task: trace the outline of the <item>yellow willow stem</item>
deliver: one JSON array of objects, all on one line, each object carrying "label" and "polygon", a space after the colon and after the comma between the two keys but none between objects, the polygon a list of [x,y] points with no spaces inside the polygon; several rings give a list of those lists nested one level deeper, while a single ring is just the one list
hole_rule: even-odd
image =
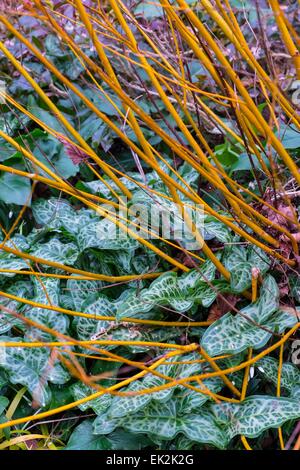
[{"label": "yellow willow stem", "polygon": [[175,202],[179,207],[183,218],[189,229],[194,235],[196,240],[199,244],[202,250],[205,254],[213,263],[219,271],[224,277],[225,279],[230,280],[230,274],[229,272],[220,261],[214,254],[205,242],[203,238],[197,230],[195,225],[191,219],[188,213],[183,206],[179,198],[175,189],[170,187],[171,194]]},{"label": "yellow willow stem", "polygon": [[[290,115],[299,123],[299,119],[288,101],[284,96],[265,71],[255,59],[240,29],[237,20],[235,23],[236,31],[233,33],[232,26],[229,27],[218,12],[214,8],[209,0],[200,0],[203,6],[211,17],[218,25],[240,53],[245,58],[248,63],[260,76],[273,95]],[[188,15],[194,24],[198,26],[200,22],[195,14],[189,9]],[[177,3],[184,5],[188,8],[185,0],[177,0]]]},{"label": "yellow willow stem", "polygon": [[253,450],[250,445],[249,445],[247,440],[245,436],[241,436],[241,440],[246,450]]},{"label": "yellow willow stem", "polygon": [[[45,62],[45,60],[38,50],[25,42],[26,45],[39,57],[41,61]],[[139,148],[133,147],[132,142],[127,140],[127,144],[132,147],[134,151],[140,155],[143,159],[143,155],[144,154],[140,153]],[[13,27],[10,25],[9,29],[21,40],[24,42],[22,35],[15,31]],[[184,153],[180,152],[180,156],[184,159],[186,159]],[[93,109],[100,118],[104,117],[100,115],[99,116],[99,112],[97,113],[97,109]],[[264,237],[265,235],[266,234],[262,231],[260,231],[260,235]],[[245,218],[243,222],[247,223],[248,218]],[[164,181],[165,181],[164,175],[162,173],[161,176]],[[80,98],[85,99],[81,95],[77,93]],[[57,74],[56,71],[55,66],[53,72]],[[218,217],[217,213],[213,214],[218,218]],[[49,62],[47,62],[46,66],[49,66]],[[9,23],[6,22],[7,28],[9,24]],[[76,94],[76,87],[74,91],[74,88],[73,90]],[[69,82],[66,84],[70,86]],[[148,160],[148,165],[149,163],[151,167],[151,162],[150,164]],[[91,108],[91,104],[89,101],[90,106]],[[122,139],[122,134],[120,136]],[[192,164],[191,160],[189,162]],[[274,240],[273,238],[273,242],[274,244]],[[230,192],[229,195],[231,194]]]},{"label": "yellow willow stem", "polygon": [[[93,41],[100,59],[103,63],[106,70],[109,75],[115,82],[119,84],[116,76],[104,52],[102,45],[98,40],[93,29],[92,25],[80,0],[74,0],[79,11],[80,16]],[[230,275],[219,260],[212,252],[206,244],[201,236],[195,226],[193,226],[193,232],[198,240],[203,251],[213,262],[226,279],[230,279]],[[128,118],[147,156],[151,159],[156,159],[138,124],[131,110],[130,109]],[[182,204],[174,188],[166,182],[173,197],[175,202],[182,207]],[[127,28],[126,31],[130,39],[132,39],[131,32],[130,34]],[[134,42],[134,46],[136,47],[135,39]]]},{"label": "yellow willow stem", "polygon": [[[162,349],[173,349],[181,351],[186,351],[186,346],[158,342],[136,341],[110,340],[75,340],[73,341],[49,342],[12,342],[6,342],[0,341],[0,347],[9,348],[14,348],[20,347],[29,348],[46,347],[44,348],[53,347],[65,347],[76,345],[80,346],[95,345],[106,346],[113,345],[136,346],[152,347]],[[189,350],[192,350],[196,349],[196,345],[192,344],[193,348]],[[41,326],[39,323],[39,329]],[[130,361],[135,363],[135,361]]]},{"label": "yellow willow stem", "polygon": [[296,74],[297,78],[300,79],[300,56],[298,48],[296,47],[290,34],[284,19],[284,15],[277,0],[269,0],[269,3],[274,13],[275,19],[280,32],[284,43],[293,61],[295,66]]},{"label": "yellow willow stem", "polygon": [[[284,347],[284,343],[280,346],[279,355],[278,373],[277,384],[277,389],[276,396],[279,397],[280,397],[281,393],[281,380],[283,361]],[[285,448],[284,440],[283,439],[282,429],[280,426],[278,429],[278,434],[281,450],[284,450]]]},{"label": "yellow willow stem", "polygon": [[[36,414],[31,416],[21,418],[9,421],[5,423],[0,423],[0,429],[4,429],[10,427],[20,424],[26,423],[43,419],[68,410],[75,408],[80,405],[88,402],[105,394],[113,391],[123,387],[146,375],[147,371],[142,371],[127,379],[122,381],[108,388],[103,391],[97,392],[86,397],[63,406],[41,413]],[[150,370],[154,370],[166,359],[164,358],[157,361],[151,366],[149,368]],[[173,355],[169,354],[169,358]]]},{"label": "yellow willow stem", "polygon": [[[53,278],[62,279],[70,279],[74,280],[74,276],[70,275],[66,275],[60,274],[50,273],[31,271],[21,270],[5,269],[1,268],[0,273],[9,273],[21,275],[37,276]],[[148,279],[155,279],[163,274],[168,271],[163,271],[159,272],[154,272],[146,273],[143,275],[131,275],[133,280],[140,280],[145,278]],[[76,275],[76,280],[96,280],[88,276],[89,275],[84,276]],[[120,281],[121,283],[126,281]],[[115,280],[114,282],[119,283]]]},{"label": "yellow willow stem", "polygon": [[[73,127],[54,104],[43,91],[37,83],[22,66],[19,61],[14,58],[14,57],[0,41],[0,49],[3,53],[11,62],[14,66],[24,77],[28,81],[32,87],[43,100],[66,129],[79,143],[92,157],[94,160],[102,169],[112,180],[129,199],[132,195],[128,190],[115,176],[108,167],[96,154],[93,150]],[[3,20],[0,15],[1,22]]]},{"label": "yellow willow stem", "polygon": [[[45,326],[45,325],[36,322],[16,313],[2,306],[1,310],[13,313],[15,317],[21,320],[28,325],[50,334],[65,341],[65,345],[71,343],[71,345],[81,346],[80,341],[73,339],[66,335],[60,333],[55,330]],[[95,352],[101,353],[109,357],[118,359],[123,363],[139,368],[149,373],[151,369],[140,362],[136,362],[103,349],[99,349],[92,345],[85,344],[86,348]],[[76,359],[73,356],[72,351],[67,351],[72,359],[72,362],[68,361],[68,362],[76,376],[78,372],[83,377],[78,377],[87,382],[89,382],[93,376],[87,377],[83,369]],[[184,351],[194,351],[198,346],[194,343],[186,346],[172,347],[172,349]],[[169,381],[173,382],[172,378],[156,371],[152,371],[152,374]],[[154,343],[159,347],[166,349],[170,349],[168,344],[162,343]],[[18,343],[26,347],[31,348],[31,343]],[[98,378],[100,378],[104,375],[102,373]],[[188,384],[187,383],[188,388],[193,387]],[[11,342],[11,347],[17,347],[12,344]],[[96,386],[99,387],[103,390],[102,386]],[[149,342],[147,346],[151,346]],[[95,381],[97,376],[94,376]],[[186,387],[185,383],[183,387]],[[121,395],[120,391],[118,395]],[[61,356],[62,361],[63,356]],[[75,369],[73,366],[74,363]],[[44,344],[46,343],[40,342]]]},{"label": "yellow willow stem", "polygon": [[[93,319],[97,321],[117,322],[119,320],[114,316],[103,316],[95,314],[89,314],[72,310],[69,310],[58,306],[52,305],[53,306],[47,305],[10,294],[2,291],[0,291],[0,296],[7,298],[38,308],[54,311],[72,316],[76,316]],[[183,322],[179,321],[175,322],[167,321],[151,320],[147,320],[128,317],[124,317],[121,322],[136,324],[149,325],[153,326],[180,327],[201,327],[208,326],[213,322],[209,321],[195,322],[191,321],[187,322]],[[77,277],[73,277],[73,279],[77,280]]]},{"label": "yellow willow stem", "polygon": [[[186,9],[186,14],[212,49],[230,77],[243,98],[244,98],[246,106],[241,102],[240,107],[241,105],[243,111],[248,109],[247,105],[255,117],[256,127],[263,128],[265,135],[270,137],[273,146],[292,173],[298,183],[300,183],[300,174],[297,167],[292,159],[279,140],[271,130],[242,83],[238,76],[231,67],[228,61],[219,48],[217,44],[205,28],[200,20],[188,6],[184,0],[177,0],[178,3]],[[187,28],[176,15],[174,17],[183,30]],[[231,96],[235,96],[235,92],[228,86]],[[196,55],[199,55],[198,46],[193,49]],[[278,92],[277,88],[272,90],[275,97]],[[215,10],[210,11],[211,16],[214,17]],[[295,112],[293,109],[292,112],[293,117],[295,116]],[[205,1],[207,6],[210,3]],[[265,79],[268,79],[267,75]]]},{"label": "yellow willow stem", "polygon": [[[41,413],[27,417],[21,418],[0,424],[0,429],[2,429],[30,421],[42,419],[67,410],[72,409],[80,405],[100,396],[105,393],[109,393],[142,377],[146,374],[146,370],[141,372],[130,378],[109,388],[104,391],[95,393],[82,399],[61,407]],[[240,370],[248,365],[248,363],[254,363],[258,360],[274,350],[288,339],[300,327],[300,323],[297,323],[288,333],[284,335],[282,339],[270,347],[247,362],[226,370],[223,370],[223,373],[231,373]],[[202,379],[212,376],[218,375],[218,373],[207,373],[195,377]],[[157,367],[165,359],[163,358],[148,368],[151,369]],[[179,384],[184,381],[189,381],[191,377],[183,379],[175,380],[173,384]],[[173,383],[159,387],[155,387],[161,389],[171,388]],[[295,447],[296,448],[300,448],[300,437]],[[194,376],[191,380],[196,380]]]},{"label": "yellow willow stem", "polygon": [[208,355],[202,347],[201,348],[200,346],[198,351],[203,357],[210,365],[219,375],[219,376],[223,381],[226,386],[236,395],[239,397],[241,395],[239,391],[226,376],[220,368],[215,362],[215,360]]},{"label": "yellow willow stem", "polygon": [[[199,157],[208,167],[208,171],[212,173],[219,183],[221,187],[227,188],[217,173],[200,147],[190,133],[170,101],[156,77],[151,67],[144,56],[139,55],[142,64],[145,65],[145,69],[154,86],[158,92],[161,99],[191,146]],[[110,0],[110,3],[119,22],[126,33],[132,44],[134,52],[138,53],[138,47],[134,36],[131,30],[127,24],[120,10],[116,0]],[[241,220],[245,220],[245,219],[238,205],[231,197],[231,193],[229,191],[227,198],[241,219]]]},{"label": "yellow willow stem", "polygon": [[[249,378],[250,365],[247,365],[245,369],[243,382],[242,387],[241,395],[240,400],[242,401],[245,399],[247,391],[248,384]],[[248,361],[251,360],[252,356],[253,356],[253,352],[252,348],[249,348],[248,359]]]}]

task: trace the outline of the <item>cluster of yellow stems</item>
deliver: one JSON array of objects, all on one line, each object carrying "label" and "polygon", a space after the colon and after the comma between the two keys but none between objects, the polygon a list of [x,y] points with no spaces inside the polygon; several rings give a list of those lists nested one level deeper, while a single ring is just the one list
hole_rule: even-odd
[{"label": "cluster of yellow stems", "polygon": [[[256,59],[245,38],[228,0],[199,0],[200,16],[183,0],[156,0],[164,12],[164,16],[176,55],[170,57],[161,49],[160,45],[121,0],[108,0],[104,3],[95,1],[94,8],[85,6],[81,0],[65,0],[76,8],[73,25],[84,30],[98,56],[98,61],[93,61],[62,26],[63,15],[51,8],[51,2],[33,0],[26,14],[42,21],[78,59],[98,95],[111,103],[124,125],[120,127],[104,113],[70,80],[21,32],[15,28],[11,19],[2,15],[0,21],[10,34],[17,38],[66,90],[73,92],[91,112],[101,119],[132,152],[159,176],[168,189],[169,196],[150,189],[144,184],[136,182],[142,189],[174,202],[183,208],[182,197],[190,199],[191,204],[202,204],[206,213],[216,218],[247,242],[261,248],[279,261],[291,267],[295,267],[295,260],[286,258],[280,251],[279,237],[273,237],[274,231],[289,238],[294,255],[299,255],[297,241],[285,227],[270,220],[258,210],[248,200],[265,206],[298,227],[298,221],[284,214],[248,188],[241,185],[226,173],[200,129],[191,111],[191,103],[211,122],[256,158],[265,177],[275,184],[276,190],[281,191],[282,184],[272,155],[277,154],[283,167],[299,185],[300,181],[300,170],[274,130],[281,126],[277,116],[283,113],[287,122],[299,128],[300,119],[295,107],[278,85],[277,81],[267,73]],[[11,312],[29,325],[52,334],[57,340],[52,342],[18,342],[0,343],[1,347],[51,348],[51,360],[59,358],[74,376],[95,389],[95,393],[66,405],[19,419],[12,419],[0,424],[0,429],[43,419],[76,407],[106,393],[123,396],[129,394],[121,391],[124,386],[150,373],[165,379],[165,385],[140,391],[133,394],[148,394],[180,384],[187,388],[209,395],[215,402],[225,401],[238,402],[246,398],[249,369],[262,357],[279,348],[280,364],[278,375],[277,395],[280,396],[280,382],[283,347],[300,325],[295,326],[270,347],[255,356],[250,350],[248,360],[236,366],[222,371],[217,361],[225,356],[212,358],[197,344],[183,345],[134,341],[79,341]],[[88,156],[87,165],[97,178],[105,184],[113,197],[113,202],[78,189],[38,160],[28,148],[0,130],[0,136],[21,153],[34,171],[30,173],[0,164],[0,169],[32,180],[32,193],[37,183],[42,183],[78,200],[81,204],[109,218],[177,270],[188,271],[188,267],[130,229],[126,219],[117,219],[102,209],[101,204],[116,206],[123,203],[122,195],[129,199],[133,196],[130,191],[120,180],[120,176],[131,179],[101,158],[81,136],[31,74],[12,54],[4,44],[0,42],[0,50],[14,67],[28,82],[47,108],[63,127],[69,137],[63,136],[40,120],[9,95],[4,96],[8,103],[56,138],[66,140]],[[111,57],[125,59],[131,67],[142,70],[146,75],[154,96],[159,98],[187,142],[185,146],[167,132],[125,91],[112,65]],[[27,210],[25,204],[9,231],[3,229],[4,237],[0,249],[24,259],[28,264],[28,270],[17,271],[1,269],[1,271],[36,277],[43,286],[43,277],[68,279],[72,273],[79,279],[100,280],[107,282],[120,282],[138,279],[136,275],[115,277],[89,272],[33,256],[6,244]],[[213,208],[193,189],[149,142],[144,133],[143,128],[148,128],[161,138],[175,156],[188,163],[201,178],[222,194],[231,216],[223,215]],[[87,375],[76,358],[82,354],[69,350],[71,345],[83,347],[99,361],[119,361],[141,370],[135,375],[108,388],[99,386],[100,377]],[[269,113],[268,121],[264,118],[240,77],[202,17],[211,20],[256,78],[256,85],[265,100]],[[210,363],[212,372],[177,380],[157,372],[157,367],[173,357],[180,362],[180,356],[191,351],[199,352],[199,361]],[[277,0],[268,0],[296,77],[300,79],[299,37],[285,16]],[[141,346],[166,350],[151,366],[124,358],[101,347],[120,344]],[[203,66],[214,85],[215,93],[202,90],[200,85],[191,82],[184,65],[182,43]],[[33,307],[42,308],[72,316],[78,316],[114,322],[116,318],[68,310],[51,304],[44,305],[0,291],[1,296],[19,301]],[[124,321],[157,327],[207,326],[209,322],[169,322],[126,318]],[[202,384],[204,378],[220,376],[235,398],[214,394]],[[205,257],[211,260],[225,279],[230,280],[230,274],[199,233],[195,231]],[[214,110],[216,105],[234,117],[239,133],[227,125]],[[246,372],[241,392],[229,379],[228,374],[242,369]],[[53,274],[32,269],[39,265],[60,269],[67,274]],[[140,50],[132,25],[147,45],[147,50]],[[252,301],[257,299],[257,281],[254,276],[252,286]],[[107,87],[119,98],[120,106],[115,103],[107,92]],[[128,137],[124,127],[131,129],[136,137],[135,142]],[[201,260],[197,254],[184,250],[196,262]],[[148,273],[140,277],[152,279],[161,273]],[[241,436],[245,449],[251,449],[245,437]],[[280,447],[284,448],[282,433],[279,428]],[[169,172],[163,171],[162,162],[167,165]],[[189,225],[195,230],[192,220],[186,220]],[[269,158],[270,164],[266,165],[264,155]],[[118,187],[117,193],[110,184]],[[12,409],[7,416],[12,418]],[[199,387],[190,384],[197,382]],[[177,250],[184,249],[176,245]]]}]

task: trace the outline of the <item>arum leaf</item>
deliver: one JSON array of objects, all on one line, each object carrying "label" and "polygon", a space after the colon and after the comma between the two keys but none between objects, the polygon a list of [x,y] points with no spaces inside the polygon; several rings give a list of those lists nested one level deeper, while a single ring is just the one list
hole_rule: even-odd
[{"label": "arum leaf", "polygon": [[231,274],[231,286],[234,292],[241,292],[251,286],[252,273],[251,272],[252,268],[258,268],[263,275],[269,268],[270,262],[264,251],[257,247],[253,247],[247,248],[236,245],[232,245],[227,251],[224,257],[224,265]]},{"label": "arum leaf", "polygon": [[201,345],[211,356],[228,353],[238,353],[250,347],[256,349],[263,347],[271,337],[272,334],[260,327],[260,325],[273,331],[276,327],[281,330],[289,326],[294,324],[295,320],[292,316],[280,311],[272,316],[279,306],[279,291],[276,283],[273,277],[269,276],[265,279],[262,289],[260,298],[257,302],[246,307],[241,310],[241,315],[237,314],[234,316],[230,313],[225,315],[215,322],[207,329],[202,338]]},{"label": "arum leaf", "polygon": [[[283,363],[281,370],[281,378],[280,382],[282,388],[287,390],[290,394],[296,387],[300,387],[300,372],[298,368],[294,365],[290,363]],[[277,384],[279,367],[279,362],[277,359],[270,357],[264,357],[257,362],[256,365],[261,374],[269,381],[273,383],[276,387]]]},{"label": "arum leaf", "polygon": [[51,261],[63,264],[73,265],[78,258],[79,254],[77,246],[73,243],[63,243],[57,238],[52,238],[49,242],[41,244],[36,244],[31,250],[30,254],[36,257],[42,258],[48,261]]},{"label": "arum leaf", "polygon": [[[17,384],[21,384],[27,387],[33,397],[41,406],[45,406],[50,400],[51,395],[48,385],[48,381],[58,384],[63,384],[69,380],[69,374],[64,370],[60,364],[56,363],[54,365],[49,361],[50,353],[46,348],[39,348],[7,347],[4,354],[0,354],[0,366],[8,373],[11,383]],[[11,342],[22,342],[22,338],[13,338],[2,336],[0,341]]]},{"label": "arum leaf", "polygon": [[[79,409],[83,412],[91,408],[97,415],[102,415],[111,404],[112,398],[110,394],[106,394],[99,397],[89,401],[80,405],[79,404]],[[70,390],[73,396],[76,401],[91,395],[97,391],[83,383],[79,382],[70,387]]]},{"label": "arum leaf", "polygon": [[215,405],[211,405],[211,409],[219,423],[222,423],[226,430],[229,440],[238,435],[243,435],[252,438],[259,436],[262,432],[270,428],[275,428],[279,427],[289,420],[299,418],[300,414],[300,402],[294,399],[286,398],[276,398],[260,395],[258,396],[252,396],[244,400],[241,404],[223,403]]}]

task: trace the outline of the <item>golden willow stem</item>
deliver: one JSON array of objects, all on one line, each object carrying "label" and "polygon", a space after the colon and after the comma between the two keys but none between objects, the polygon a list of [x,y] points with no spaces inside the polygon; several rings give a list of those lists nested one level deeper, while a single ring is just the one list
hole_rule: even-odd
[{"label": "golden willow stem", "polygon": [[[108,167],[96,154],[93,150],[73,127],[54,104],[43,91],[37,83],[22,66],[19,61],[14,58],[14,57],[8,50],[4,45],[4,44],[0,42],[0,49],[3,53],[11,62],[14,66],[24,77],[29,83],[32,87],[43,100],[51,110],[55,116],[62,124],[71,135],[73,136],[95,161],[120,189],[126,197],[130,198],[131,194],[128,190],[118,179],[114,174]],[[0,18],[2,21],[2,16]]]},{"label": "golden willow stem", "polygon": [[198,352],[210,365],[214,371],[215,370],[219,375],[218,376],[222,379],[224,383],[236,396],[240,397],[242,395],[239,391],[233,384],[226,376],[223,372],[221,368],[216,364],[214,358],[210,357],[206,352],[200,345],[198,351]]},{"label": "golden willow stem", "polygon": [[[86,403],[106,393],[109,393],[142,377],[147,373],[142,371],[132,377],[110,387],[104,391],[94,393],[84,398],[58,408],[54,409],[27,417],[21,418],[0,424],[0,429],[2,429],[35,420],[39,420],[67,410],[75,408],[81,404]],[[244,368],[248,365],[251,365],[277,348],[286,341],[291,335],[295,333],[300,326],[298,322],[289,332],[284,335],[282,339],[265,350],[253,358],[239,365],[222,371],[223,374],[228,374]],[[213,373],[208,373],[197,376],[177,380],[172,383],[158,387],[152,388],[153,393],[157,389],[164,389],[172,387],[175,384],[179,385],[183,382],[192,380],[193,381],[198,378],[202,379],[214,376],[219,376],[218,371]],[[154,369],[166,359],[163,358],[148,368],[150,369]],[[138,395],[142,393],[134,393]],[[194,347],[196,345],[189,345]],[[184,351],[188,353],[188,350]]]},{"label": "golden willow stem", "polygon": [[296,47],[290,34],[284,19],[284,15],[277,0],[269,0],[269,3],[274,13],[275,19],[280,32],[284,43],[294,63],[297,78],[300,79],[300,56],[298,48]]},{"label": "golden willow stem", "polygon": [[[54,278],[59,279],[70,279],[74,280],[74,276],[68,275],[41,272],[31,271],[20,270],[6,269],[0,269],[0,273],[11,273],[21,275],[29,275]],[[143,275],[132,275],[132,280],[139,280],[144,278],[149,279],[153,279],[161,276],[165,272],[150,272]],[[96,280],[86,275],[86,276],[76,275],[76,280]],[[127,281],[120,281],[122,283]],[[115,277],[118,278],[118,276]]]},{"label": "golden willow stem", "polygon": [[[215,171],[205,154],[197,143],[180,117],[157,79],[151,67],[148,63],[146,58],[142,55],[138,54],[138,48],[135,38],[131,30],[127,24],[123,16],[116,0],[110,0],[110,3],[119,22],[132,44],[134,53],[137,53],[141,62],[145,67],[145,69],[152,83],[159,94],[160,97],[163,102],[180,129],[191,146],[195,151],[200,160],[208,166],[208,171],[214,175],[214,177],[218,182],[220,186],[226,188],[226,187],[222,180]],[[225,196],[231,204],[241,220],[248,221],[241,211],[238,204],[231,198],[231,193],[229,192],[228,196]],[[215,265],[214,257],[209,256],[212,260]],[[222,274],[224,275],[225,272],[223,267]],[[207,249],[204,244],[203,248]]]},{"label": "golden willow stem", "polygon": [[[89,318],[98,321],[116,322],[119,320],[114,316],[104,316],[84,313],[66,309],[58,306],[52,305],[51,306],[20,297],[1,291],[0,292],[0,296],[14,300],[18,302],[38,308],[54,311],[72,316],[76,316],[85,318]],[[201,327],[208,326],[213,322],[209,321],[195,322],[191,321],[187,322],[174,322],[170,321],[148,320],[133,318],[129,317],[125,317],[120,321],[127,323],[147,325],[155,326],[178,327]],[[76,280],[77,276],[72,279]]]},{"label": "golden willow stem", "polygon": [[[0,423],[0,429],[3,429],[20,424],[26,423],[43,419],[68,410],[75,408],[80,405],[88,402],[105,394],[113,391],[123,387],[145,376],[147,371],[141,371],[130,378],[122,381],[108,388],[104,391],[97,392],[86,397],[63,406],[44,412],[40,413],[30,416],[16,419],[9,421],[5,423]],[[151,370],[155,370],[166,358],[162,358],[157,361],[151,366],[148,368]],[[169,353],[168,357],[172,357],[172,353]]]},{"label": "golden willow stem", "polygon": [[[24,39],[12,26],[8,29],[11,29],[14,34],[21,40],[36,54],[41,61],[45,62],[45,58],[42,56],[38,50],[30,45],[30,43],[27,44],[25,37]],[[189,162],[195,168],[199,171],[200,166],[195,163],[193,165],[193,160],[188,159],[186,158],[184,153],[180,152],[180,153],[177,152],[181,157]],[[131,141],[127,141],[128,145],[130,145],[136,153],[140,154],[140,155],[143,159],[143,153],[139,152],[139,149],[134,146],[133,146]],[[97,109],[93,109],[92,105],[87,99],[87,103],[92,110],[101,118],[103,118],[103,116],[99,113]],[[264,231],[262,231],[259,227],[255,226],[252,226],[253,229],[259,230],[260,234],[260,236],[264,237],[267,236]],[[247,224],[249,219],[248,218],[243,216],[242,218],[243,222]],[[56,73],[56,75],[61,75],[54,67],[53,73]],[[50,67],[51,65],[53,68],[52,64],[47,61],[46,66]],[[77,94],[82,100],[83,98],[81,94],[77,92]],[[286,235],[290,238],[291,238],[291,236],[287,231]],[[67,86],[71,86],[70,82],[67,81]],[[163,173],[162,172],[161,177],[165,180]],[[261,217],[258,212],[256,214],[259,218]],[[295,240],[293,239],[290,241],[295,244]],[[72,90],[76,93],[77,89],[76,88]],[[8,26],[10,24],[7,22],[4,23]],[[269,219],[264,219],[269,223],[270,225],[270,221],[267,220]],[[217,213],[213,214],[218,218]],[[120,136],[121,138],[123,137],[122,132]],[[229,193],[229,194],[232,199],[232,196],[230,192]],[[280,227],[279,230],[285,230]],[[246,206],[248,210],[249,210],[249,206]],[[274,238],[271,243],[273,242],[274,244]],[[151,163],[148,162],[151,167]],[[252,211],[255,209],[251,209]],[[250,226],[251,224],[251,220],[250,222]],[[277,243],[275,240],[275,244]],[[61,78],[60,76],[58,77]],[[64,82],[66,81],[65,79]]]},{"label": "golden willow stem", "polygon": [[[256,60],[251,51],[241,31],[237,20],[234,21],[235,30],[228,26],[222,17],[214,8],[209,0],[200,0],[203,6],[214,21],[215,21],[242,56],[255,71],[257,71],[263,81],[269,89],[274,97],[278,100],[281,105],[291,117],[296,119],[296,123],[300,121],[291,105],[261,66]],[[177,0],[177,3],[184,4],[188,7],[185,0]],[[195,14],[192,12],[193,19],[197,18]],[[270,4],[275,0],[269,0]],[[233,21],[234,15],[231,16]]]},{"label": "golden willow stem", "polygon": [[[246,104],[240,103],[243,112],[248,111],[252,113],[252,118],[251,120],[256,127],[263,129],[263,134],[269,137],[273,147],[278,153],[295,178],[298,183],[300,183],[300,174],[297,166],[280,141],[274,134],[263,117],[245,88],[242,82],[230,65],[228,61],[219,48],[217,44],[203,25],[199,18],[194,13],[183,0],[176,0],[180,5],[185,8],[186,13],[190,20],[195,26],[214,52],[217,58],[224,67],[227,73],[244,99]],[[181,31],[185,31],[187,28],[174,12],[176,11],[167,9],[167,11],[171,11],[173,18],[179,25]],[[196,55],[200,58],[199,46],[195,47],[195,43],[190,43]],[[228,89],[232,97],[235,96],[235,92],[228,85]],[[275,88],[273,92],[275,96],[277,92]],[[164,0],[169,5],[168,0]],[[293,110],[293,117],[295,113]],[[189,37],[187,34],[185,37]]]},{"label": "golden willow stem", "polygon": [[[81,18],[96,48],[100,60],[111,79],[120,85],[109,61],[105,54],[102,46],[96,35],[92,25],[80,0],[74,0]],[[215,265],[221,273],[226,279],[230,279],[230,275],[223,265],[209,248],[194,225],[193,224],[192,228],[196,238],[202,248],[202,250]],[[151,147],[146,140],[131,109],[129,109],[128,120],[130,121],[138,139],[142,146],[148,158],[155,160],[155,157],[151,149]],[[182,204],[177,194],[172,185],[169,184],[163,179],[170,191],[174,201],[182,208]],[[130,29],[126,27],[126,32],[129,38],[133,43],[134,47],[137,48],[136,43]],[[146,64],[146,60],[142,58],[142,62]],[[189,219],[188,215],[185,219]]]}]

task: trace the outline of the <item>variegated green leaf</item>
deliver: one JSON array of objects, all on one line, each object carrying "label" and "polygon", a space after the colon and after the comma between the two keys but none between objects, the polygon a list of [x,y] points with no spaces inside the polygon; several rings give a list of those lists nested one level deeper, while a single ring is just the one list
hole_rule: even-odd
[{"label": "variegated green leaf", "polygon": [[264,431],[270,428],[275,428],[279,427],[289,420],[300,418],[300,402],[295,399],[285,398],[277,398],[258,395],[260,396],[252,396],[244,400],[241,404],[225,403],[210,405],[213,412],[218,423],[224,427],[229,440],[238,435],[244,435],[251,438],[257,437]]},{"label": "variegated green leaf", "polygon": [[[281,387],[290,393],[297,387],[300,387],[300,372],[296,365],[289,363],[283,363],[281,370],[281,380],[280,378]],[[279,366],[278,360],[272,357],[264,357],[257,362],[256,365],[261,374],[269,381],[276,385],[277,385]]]},{"label": "variegated green leaf", "polygon": [[202,347],[212,356],[228,353],[238,353],[250,347],[256,349],[263,347],[272,335],[269,331],[282,331],[286,328],[295,324],[296,318],[289,314],[281,311],[276,311],[279,306],[279,291],[276,283],[273,277],[269,276],[265,279],[261,292],[261,295],[258,301],[242,309],[240,314],[234,316],[230,313],[225,315],[210,326],[203,335],[201,342]]},{"label": "variegated green leaf", "polygon": [[79,256],[79,252],[77,246],[73,243],[63,243],[57,238],[52,238],[46,243],[39,243],[35,245],[31,250],[30,254],[36,257],[62,264],[73,265]]},{"label": "variegated green leaf", "polygon": [[270,261],[264,251],[257,247],[253,246],[249,248],[238,245],[232,245],[226,252],[224,256],[224,265],[231,274],[231,286],[234,292],[241,292],[245,290],[251,285],[252,273],[251,274],[252,268],[258,268],[263,275],[268,269],[270,265]]},{"label": "variegated green leaf", "polygon": [[[66,333],[69,325],[69,320],[67,316],[59,312],[37,307],[27,307],[26,310],[25,316],[33,321],[59,332],[63,334]],[[42,282],[40,279],[35,278],[33,281],[35,295],[33,299],[36,302],[40,304],[58,306],[59,304],[59,293],[60,279],[44,278]],[[34,327],[28,329],[26,335],[30,338],[42,339],[46,341],[51,340],[51,334]]]},{"label": "variegated green leaf", "polygon": [[[33,397],[41,406],[45,406],[50,401],[50,391],[48,385],[49,381],[56,384],[63,384],[67,382],[70,376],[62,367],[59,363],[52,364],[50,360],[50,353],[48,349],[42,348],[6,347],[4,353],[0,354],[0,365],[9,375],[10,381],[15,384],[21,384],[27,387]],[[13,338],[2,336],[0,342],[22,342],[22,338]]]},{"label": "variegated green leaf", "polygon": [[[91,408],[98,416],[105,412],[110,405],[112,400],[112,396],[108,394],[104,394],[99,397],[82,404],[79,407],[81,411],[85,411]],[[95,394],[96,390],[80,382],[78,382],[71,386],[70,389],[75,401],[85,398],[90,395]]]}]

